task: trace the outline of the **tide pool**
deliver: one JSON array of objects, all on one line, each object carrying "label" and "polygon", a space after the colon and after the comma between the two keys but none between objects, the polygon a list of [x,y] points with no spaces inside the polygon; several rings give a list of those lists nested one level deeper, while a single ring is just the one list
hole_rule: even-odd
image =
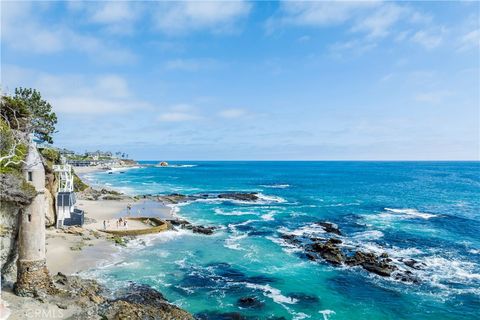
[{"label": "tide pool", "polygon": [[[480,309],[480,162],[173,162],[171,167],[154,167],[155,162],[142,162],[147,166],[123,171],[91,174],[86,177],[91,184],[105,185],[133,195],[178,193],[195,194],[231,191],[246,192],[259,192],[260,199],[254,203],[226,200],[212,200],[198,201],[177,206],[177,214],[195,224],[219,226],[214,235],[200,235],[183,230],[146,237],[133,241],[116,256],[114,262],[86,273],[111,287],[120,286],[130,281],[147,284],[161,291],[167,299],[203,319],[231,319],[235,313],[251,319],[475,319]],[[371,252],[386,252],[397,262],[401,259],[415,259],[423,267],[412,271],[420,281],[416,283],[407,283],[371,274],[358,267],[336,267],[320,261],[309,261],[301,249],[284,241],[281,236],[286,233],[324,234],[315,224],[318,220],[336,223],[343,232],[342,240],[346,245]],[[255,297],[255,303],[247,307],[239,302],[244,297]]]}]

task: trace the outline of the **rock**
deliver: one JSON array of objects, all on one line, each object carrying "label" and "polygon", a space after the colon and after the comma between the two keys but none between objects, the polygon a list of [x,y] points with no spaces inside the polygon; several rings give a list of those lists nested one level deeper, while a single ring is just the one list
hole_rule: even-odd
[{"label": "rock", "polygon": [[179,226],[183,229],[191,230],[191,231],[195,233],[199,233],[207,235],[209,235],[213,234],[216,227],[212,226],[206,226],[198,225],[196,226],[185,220],[179,219],[175,220],[167,220],[174,226]]},{"label": "rock", "polygon": [[418,269],[422,269],[423,264],[419,262],[414,259],[407,259],[409,260],[404,260],[403,263],[407,266],[413,269],[420,270]]},{"label": "rock", "polygon": [[176,306],[171,304],[165,299],[161,293],[146,285],[133,284],[117,293],[121,297],[108,301],[101,305],[99,315],[111,319],[178,319],[193,320],[193,316]]},{"label": "rock", "polygon": [[242,201],[248,201],[250,202],[257,201],[259,198],[257,193],[221,193],[223,194],[219,194],[217,197],[221,199],[228,199]]},{"label": "rock", "polygon": [[174,220],[167,220],[174,226],[181,226],[188,225],[191,223],[186,220],[178,219]]},{"label": "rock", "polygon": [[54,226],[56,222],[54,199],[54,198],[52,194],[48,188],[46,188],[45,191],[46,208],[45,217],[45,226],[47,227]]},{"label": "rock", "polygon": [[300,292],[294,292],[289,294],[288,293],[288,297],[297,300],[297,304],[300,304],[304,306],[311,305],[317,305],[321,302],[317,296],[304,293]]},{"label": "rock", "polygon": [[338,265],[343,263],[346,259],[345,255],[337,245],[335,239],[330,239],[326,241],[328,242],[322,243],[318,242],[314,243],[311,247],[313,252],[319,253],[321,257],[330,263]]},{"label": "rock", "polygon": [[159,166],[163,167],[167,167],[169,165],[168,162],[164,161],[163,161],[159,163]]},{"label": "rock", "polygon": [[86,230],[81,227],[74,226],[70,226],[70,227],[63,229],[63,231],[64,233],[76,235],[83,236]]},{"label": "rock", "polygon": [[23,179],[14,174],[5,174],[1,173],[0,176],[0,198],[2,201],[2,206],[6,202],[14,203],[20,206],[25,206],[31,203],[32,199],[36,196],[36,192],[33,188],[29,188],[30,184],[26,185]]},{"label": "rock", "polygon": [[258,309],[263,307],[264,305],[264,303],[256,298],[257,297],[253,297],[249,296],[250,297],[243,297],[239,299],[238,298],[237,304],[239,307],[246,308],[251,308]]},{"label": "rock", "polygon": [[374,255],[376,254],[370,252],[366,253],[361,251],[357,251],[352,258],[347,260],[347,264],[352,265],[360,265],[366,270],[374,273],[381,276],[391,276],[392,272],[398,270],[394,265],[389,263],[386,258],[380,256]]},{"label": "rock", "polygon": [[327,233],[331,233],[339,235],[343,235],[342,234],[337,225],[329,222],[317,222],[316,224],[321,226]]},{"label": "rock", "polygon": [[187,224],[186,229],[192,230],[192,232],[197,233],[208,235],[210,235],[214,233],[215,227],[196,226],[188,225]]}]

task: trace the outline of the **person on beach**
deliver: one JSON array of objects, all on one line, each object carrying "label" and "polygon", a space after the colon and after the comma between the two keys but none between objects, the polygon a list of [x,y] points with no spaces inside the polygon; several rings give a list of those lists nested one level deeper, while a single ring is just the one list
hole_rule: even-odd
[{"label": "person on beach", "polygon": [[127,230],[128,228],[127,221],[128,220],[124,219],[124,226]]},{"label": "person on beach", "polygon": [[119,221],[117,218],[116,223],[116,227],[118,230],[119,226]]},{"label": "person on beach", "polygon": [[131,212],[131,209],[132,207],[130,203],[127,204],[128,215],[130,216]]},{"label": "person on beach", "polygon": [[103,220],[103,227],[105,231],[106,229],[106,222],[107,221]]}]

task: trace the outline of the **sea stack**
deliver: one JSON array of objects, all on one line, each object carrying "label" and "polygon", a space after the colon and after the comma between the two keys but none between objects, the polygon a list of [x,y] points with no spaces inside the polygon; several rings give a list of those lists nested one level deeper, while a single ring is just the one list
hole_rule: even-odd
[{"label": "sea stack", "polygon": [[21,213],[19,217],[19,239],[17,269],[17,281],[15,285],[15,294],[22,296],[37,296],[39,292],[44,292],[49,291],[52,283],[46,266],[45,245],[45,214],[46,210],[45,191],[45,172],[41,157],[34,142],[30,142],[28,153],[23,169],[23,173],[26,181],[35,188],[36,194],[30,205],[25,208]]}]

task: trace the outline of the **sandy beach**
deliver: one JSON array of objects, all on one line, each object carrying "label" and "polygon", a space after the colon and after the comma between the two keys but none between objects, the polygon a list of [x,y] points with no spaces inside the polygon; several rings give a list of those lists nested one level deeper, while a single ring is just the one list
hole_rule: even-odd
[{"label": "sandy beach", "polygon": [[[85,211],[85,223],[83,227],[84,231],[76,233],[52,228],[47,229],[46,236],[46,250],[47,264],[51,275],[60,272],[67,274],[75,274],[102,265],[119,250],[114,241],[110,240],[111,236],[103,232],[103,221],[106,221],[107,228],[117,229],[116,222],[120,217],[139,216],[153,216],[165,219],[174,218],[171,208],[163,206],[159,203],[146,200],[135,200],[131,197],[119,200],[77,200],[76,207]],[[75,173],[80,176],[90,173],[106,171],[99,166],[90,166],[88,167],[74,167]],[[132,229],[141,229],[149,226],[137,221],[128,221],[127,228]],[[126,227],[119,225],[120,230]],[[130,204],[131,210],[126,209]]]},{"label": "sandy beach", "polygon": [[[140,212],[141,216],[149,216],[153,215],[157,217],[172,219],[174,217],[169,207],[163,207],[158,203],[148,203],[148,201],[141,200],[134,203],[132,199],[126,199],[124,200],[77,200],[77,207],[85,211],[85,223],[83,227],[83,232],[77,234],[74,227],[72,234],[67,230],[60,230],[52,228],[47,230],[46,252],[48,268],[52,274],[59,272],[67,274],[73,274],[97,267],[108,260],[118,249],[113,241],[107,239],[111,236],[103,232],[103,221],[107,221],[107,229],[118,230],[127,229],[141,229],[150,227],[138,221],[128,221],[127,227],[120,225],[117,229],[116,222],[121,217],[128,217],[127,205],[132,204],[132,211]],[[155,212],[149,215],[148,206],[152,207],[155,206]]]}]

